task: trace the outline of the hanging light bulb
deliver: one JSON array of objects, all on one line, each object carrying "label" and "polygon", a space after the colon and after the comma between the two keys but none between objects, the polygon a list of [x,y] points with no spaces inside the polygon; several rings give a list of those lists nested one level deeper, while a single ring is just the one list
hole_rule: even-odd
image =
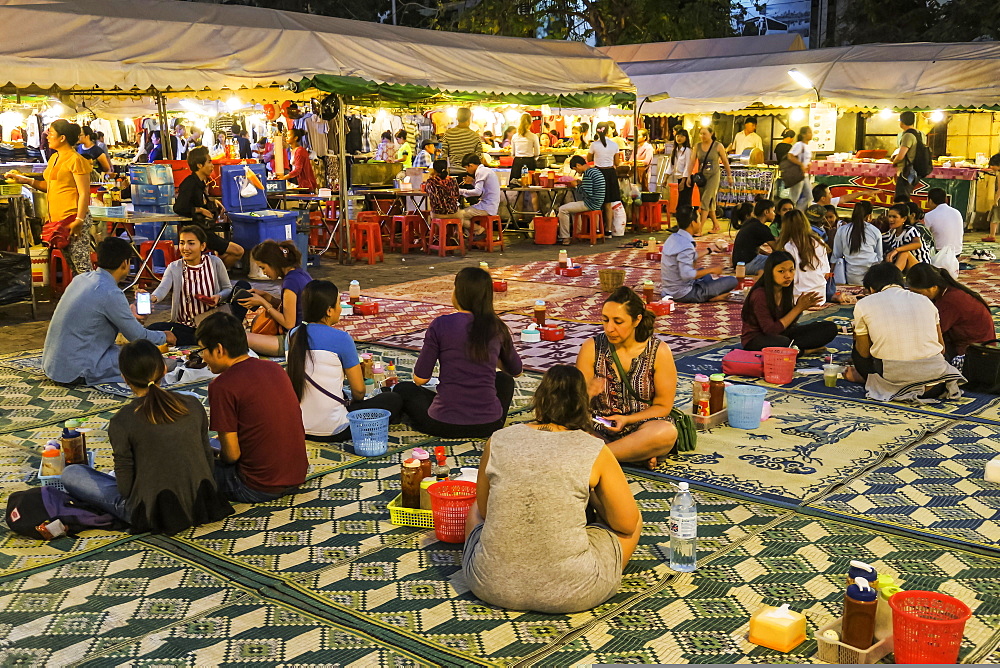
[{"label": "hanging light bulb", "polygon": [[894,113],[892,108],[883,108],[878,114],[880,118],[884,119],[888,119],[892,117],[893,113]]},{"label": "hanging light bulb", "polygon": [[706,115],[707,116],[702,116],[700,121],[702,127],[710,127],[712,123],[712,116]]},{"label": "hanging light bulb", "polygon": [[934,110],[930,115],[930,121],[936,124],[943,122],[945,118],[945,113],[941,110]]},{"label": "hanging light bulb", "polygon": [[797,123],[801,122],[805,120],[806,116],[805,110],[800,108],[796,108],[791,111],[790,118],[791,121]]},{"label": "hanging light bulb", "polygon": [[239,110],[243,105],[242,101],[236,96],[232,96],[227,100],[226,105],[230,112]]}]

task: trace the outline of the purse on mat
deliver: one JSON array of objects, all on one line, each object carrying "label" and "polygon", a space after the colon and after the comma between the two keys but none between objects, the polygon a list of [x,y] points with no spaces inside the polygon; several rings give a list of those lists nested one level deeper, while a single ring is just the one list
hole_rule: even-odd
[{"label": "purse on mat", "polygon": [[752,377],[763,377],[764,373],[763,364],[763,353],[758,351],[749,351],[741,349],[734,349],[727,353],[722,360],[722,370],[724,374]]},{"label": "purse on mat", "polygon": [[[691,416],[675,407],[672,407],[669,416],[673,422],[678,434],[675,446],[678,452],[687,452],[695,450],[697,443],[697,431],[693,420]],[[623,385],[631,396],[642,403],[652,406],[652,401],[648,401],[639,396],[628,381],[629,377],[624,371],[613,345],[609,344],[612,358],[615,364]]]},{"label": "purse on mat", "polygon": [[1000,345],[1000,338],[982,343],[970,344],[966,351],[964,363],[962,367],[962,373],[968,381],[966,388],[973,391],[991,394],[1000,394]]}]

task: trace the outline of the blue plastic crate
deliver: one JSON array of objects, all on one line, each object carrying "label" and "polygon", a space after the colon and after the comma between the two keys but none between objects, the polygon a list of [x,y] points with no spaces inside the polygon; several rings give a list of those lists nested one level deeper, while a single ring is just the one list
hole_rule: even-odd
[{"label": "blue plastic crate", "polygon": [[132,200],[133,204],[152,206],[171,205],[174,198],[174,187],[172,183],[170,184],[158,185],[140,184],[132,186]]},{"label": "blue plastic crate", "polygon": [[170,165],[162,164],[144,164],[142,165],[132,165],[129,169],[130,180],[133,186],[137,184],[146,185],[174,185],[173,171]]},{"label": "blue plastic crate", "polygon": [[[173,223],[151,222],[152,223],[137,223],[134,225],[135,235],[146,238],[149,240],[155,240],[159,238],[162,240],[178,241],[178,231],[179,227],[177,223]],[[164,232],[162,237],[159,236],[161,230],[164,226],[167,228]]]},{"label": "blue plastic crate", "polygon": [[153,205],[133,204],[133,211],[135,215],[152,214],[163,214],[174,215],[173,205]]},{"label": "blue plastic crate", "polygon": [[259,164],[252,165],[225,165],[221,167],[220,174],[221,200],[227,211],[232,212],[257,212],[268,208],[266,192],[255,188],[256,192],[252,197],[241,197],[239,183],[248,168],[257,176],[261,183],[266,182],[266,166]]}]

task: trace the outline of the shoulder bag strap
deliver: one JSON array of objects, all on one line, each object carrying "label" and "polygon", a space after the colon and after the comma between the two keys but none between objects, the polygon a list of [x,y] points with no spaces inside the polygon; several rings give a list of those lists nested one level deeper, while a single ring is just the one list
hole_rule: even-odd
[{"label": "shoulder bag strap", "polygon": [[609,350],[623,384],[627,392],[634,398],[640,402],[648,405],[652,405],[653,401],[648,401],[639,396],[631,385],[630,380],[630,376],[626,374],[612,343],[608,341]]},{"label": "shoulder bag strap", "polygon": [[347,407],[348,403],[345,399],[330,392],[315,382],[308,374],[304,374],[304,379],[324,395],[337,401],[344,406]]}]

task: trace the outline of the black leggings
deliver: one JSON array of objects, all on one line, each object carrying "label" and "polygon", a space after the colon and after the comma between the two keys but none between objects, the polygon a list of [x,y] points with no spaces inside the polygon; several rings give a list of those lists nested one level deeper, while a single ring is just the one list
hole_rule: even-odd
[{"label": "black leggings", "polygon": [[[384,409],[390,412],[390,424],[396,424],[400,422],[403,408],[403,401],[402,397],[392,392],[383,392],[368,399],[351,402],[347,407],[348,412],[363,409]],[[306,435],[307,440],[328,443],[340,443],[351,439],[351,429],[347,428],[336,434],[323,436],[315,435]]]},{"label": "black leggings", "polygon": [[819,321],[800,325],[794,325],[787,328],[782,335],[759,335],[755,337],[747,344],[743,346],[744,350],[759,351],[767,347],[787,347],[794,343],[802,351],[823,347],[835,339],[839,329],[835,323],[828,321]]},{"label": "black leggings", "polygon": [[403,397],[403,410],[409,417],[413,427],[426,434],[443,438],[488,438],[496,431],[504,427],[513,396],[515,384],[512,376],[502,371],[497,371],[495,381],[496,392],[502,406],[503,414],[499,419],[491,423],[463,425],[446,423],[431,418],[427,413],[436,395],[435,392],[410,382],[399,383],[393,391]]}]

